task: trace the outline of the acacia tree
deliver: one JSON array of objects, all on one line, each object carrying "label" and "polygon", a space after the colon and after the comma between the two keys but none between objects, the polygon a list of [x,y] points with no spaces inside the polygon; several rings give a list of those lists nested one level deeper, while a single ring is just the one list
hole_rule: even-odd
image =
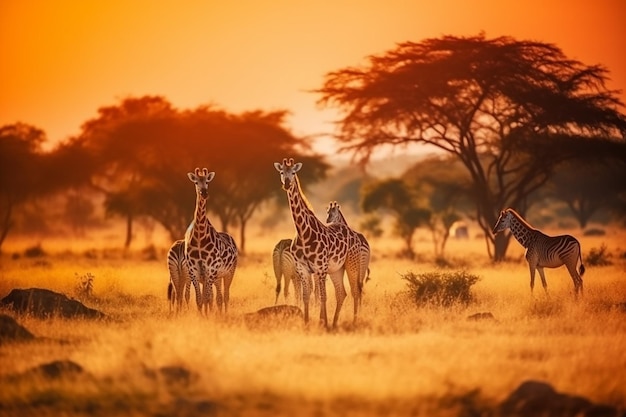
[{"label": "acacia tree", "polygon": [[567,162],[558,167],[554,176],[549,180],[545,194],[550,197],[565,202],[583,230],[595,214],[602,209],[609,211],[620,206],[620,196],[626,192],[624,161],[593,161]]},{"label": "acacia tree", "polygon": [[16,207],[46,190],[41,181],[46,177],[42,171],[42,163],[44,156],[41,146],[46,139],[44,132],[36,127],[21,123],[17,123],[0,127],[0,248],[6,238],[13,223],[13,215]]},{"label": "acacia tree", "polygon": [[476,218],[485,235],[489,254],[496,261],[504,259],[511,235],[492,235],[491,230],[501,209],[512,206],[525,216],[528,206],[527,196],[546,183],[557,163],[585,153],[592,156],[596,142],[604,140],[623,140],[626,129],[626,118],[618,109],[623,106],[614,92],[604,87],[608,71],[600,65],[589,66],[566,57],[559,48],[551,44],[501,37],[490,39],[481,35],[467,38],[448,36],[417,42],[406,42],[383,54],[369,58],[369,66],[351,67],[328,73],[320,93],[320,104],[338,107],[343,114],[339,122],[338,140],[364,162],[379,145],[404,145],[415,143],[433,146],[458,158],[470,175],[476,207]]},{"label": "acacia tree", "polygon": [[470,213],[472,203],[470,191],[470,183],[467,173],[462,168],[458,162],[453,160],[449,157],[429,157],[419,162],[405,172],[402,177],[410,187],[414,188],[416,192],[423,196],[424,204],[430,209],[432,214],[428,223],[428,227],[431,232],[436,257],[443,258],[446,244],[450,235],[450,229],[454,223]]},{"label": "acacia tree", "polygon": [[431,218],[431,214],[430,210],[424,208],[419,205],[419,199],[412,188],[402,179],[390,179],[369,184],[364,189],[362,197],[361,206],[366,213],[381,209],[387,210],[391,212],[395,219],[394,229],[396,234],[403,239],[405,246],[403,254],[412,259],[415,255],[413,244],[413,238],[415,233],[418,228],[428,223]]}]

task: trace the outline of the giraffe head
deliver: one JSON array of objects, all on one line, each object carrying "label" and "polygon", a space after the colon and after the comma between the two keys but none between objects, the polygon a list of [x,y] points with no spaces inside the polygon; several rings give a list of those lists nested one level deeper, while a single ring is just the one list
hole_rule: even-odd
[{"label": "giraffe head", "polygon": [[511,226],[511,222],[513,218],[513,214],[511,209],[506,209],[501,211],[500,215],[494,227],[492,232],[494,235],[505,230]]},{"label": "giraffe head", "polygon": [[339,205],[336,201],[331,201],[329,204],[327,211],[327,216],[326,223],[330,223],[341,222],[340,206]]},{"label": "giraffe head", "polygon": [[293,157],[288,160],[285,157],[282,164],[275,162],[274,165],[276,169],[281,175],[281,181],[283,190],[288,191],[296,184],[295,178],[297,172],[302,168],[302,163],[294,163]]},{"label": "giraffe head", "polygon": [[210,181],[214,178],[215,174],[214,172],[209,172],[207,168],[199,169],[201,168],[196,168],[194,172],[187,173],[188,177],[195,185],[197,195],[204,199],[208,198],[208,185]]}]

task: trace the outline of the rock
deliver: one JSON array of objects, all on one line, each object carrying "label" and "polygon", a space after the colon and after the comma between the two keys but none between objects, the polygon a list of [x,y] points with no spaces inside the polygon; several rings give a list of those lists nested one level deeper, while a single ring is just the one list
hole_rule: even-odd
[{"label": "rock", "polygon": [[492,313],[488,312],[483,312],[479,313],[473,314],[467,317],[468,320],[478,321],[479,320],[495,320],[495,318]]},{"label": "rock", "polygon": [[32,288],[28,289],[13,289],[7,296],[0,300],[0,304],[7,307],[20,314],[31,314],[40,318],[45,318],[56,315],[68,318],[80,317],[89,318],[103,318],[105,315],[99,311],[87,307],[77,300],[71,299],[63,294],[57,293],[50,290],[37,288]]},{"label": "rock", "polygon": [[249,313],[245,315],[246,324],[279,324],[289,322],[293,322],[295,318],[296,321],[304,321],[304,315],[301,309],[298,307],[290,305],[277,305],[263,308],[254,313]]},{"label": "rock", "polygon": [[586,398],[557,392],[551,385],[543,382],[530,380],[523,382],[517,389],[513,391],[505,401],[500,404],[498,415],[510,417],[529,417],[533,416],[552,417],[597,416],[618,417],[618,410],[613,407],[605,405],[594,404]]},{"label": "rock", "polygon": [[41,365],[31,370],[32,373],[39,373],[45,377],[51,379],[58,379],[63,377],[72,376],[76,376],[84,373],[84,369],[79,365],[73,361],[65,360],[61,360]]},{"label": "rock", "polygon": [[22,326],[12,317],[4,314],[0,314],[0,343],[7,341],[23,341],[32,340],[36,337],[32,333]]}]

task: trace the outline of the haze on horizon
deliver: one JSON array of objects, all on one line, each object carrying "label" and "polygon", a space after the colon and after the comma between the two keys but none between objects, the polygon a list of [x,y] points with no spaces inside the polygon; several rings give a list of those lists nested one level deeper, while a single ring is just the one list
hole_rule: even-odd
[{"label": "haze on horizon", "polygon": [[0,48],[4,62],[0,67],[0,125],[22,122],[44,129],[51,145],[78,134],[82,123],[96,115],[98,107],[114,105],[128,96],[161,95],[181,110],[211,103],[231,112],[286,109],[290,111],[289,126],[296,135],[316,137],[316,150],[332,152],[333,121],[337,116],[333,109],[321,109],[316,106],[317,95],[310,91],[321,86],[326,73],[348,66],[364,65],[366,56],[385,52],[400,42],[448,35],[469,36],[483,32],[489,37],[506,36],[555,43],[569,57],[589,65],[600,64],[609,69],[610,89],[622,90],[620,97],[625,102],[626,78],[626,3],[620,0],[550,2],[531,0],[515,4],[490,0],[421,2],[391,0],[294,2],[287,0],[229,2],[225,0],[139,1],[78,2],[70,0],[8,0],[0,4]]}]

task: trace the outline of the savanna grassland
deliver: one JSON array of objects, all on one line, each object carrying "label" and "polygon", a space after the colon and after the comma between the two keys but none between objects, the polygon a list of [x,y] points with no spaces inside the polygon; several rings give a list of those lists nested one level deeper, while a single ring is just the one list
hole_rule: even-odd
[{"label": "savanna grassland", "polygon": [[[0,342],[0,415],[39,416],[53,415],[140,416],[198,415],[305,416],[337,415],[460,416],[497,415],[498,405],[524,380],[545,381],[561,392],[584,397],[594,402],[626,410],[626,268],[624,231],[599,237],[579,237],[585,254],[604,245],[612,255],[609,266],[587,266],[584,297],[575,302],[572,283],[565,268],[546,270],[550,296],[545,296],[538,277],[534,297],[530,296],[528,269],[517,241],[511,243],[511,262],[495,265],[488,261],[482,239],[449,242],[449,271],[464,270],[481,277],[472,288],[473,302],[450,307],[416,306],[408,293],[404,274],[439,270],[430,257],[430,242],[420,240],[418,262],[394,257],[398,242],[384,239],[372,241],[371,280],[366,284],[362,310],[357,325],[352,325],[352,297],[346,298],[338,329],[329,332],[319,327],[315,319],[307,328],[299,321],[262,323],[246,321],[245,315],[274,303],[275,285],[271,263],[271,247],[281,236],[252,239],[248,255],[242,258],[231,289],[231,306],[227,316],[200,317],[193,305],[180,315],[171,314],[166,297],[168,275],[165,264],[166,247],[157,248],[156,260],[142,252],[72,249],[47,252],[48,256],[12,258],[10,248],[2,255],[0,270],[0,298],[14,288],[41,287],[65,293],[107,314],[104,320],[50,318],[40,319],[3,310],[38,337],[30,342]],[[66,369],[53,376],[41,372],[41,365],[56,361],[69,361],[80,366],[80,370]],[[93,293],[88,295],[77,293],[77,284],[89,274],[93,277]],[[468,315],[489,311],[495,319],[470,321]],[[334,311],[334,292],[328,284],[330,312]],[[313,318],[319,314],[318,306],[312,305]]]}]

